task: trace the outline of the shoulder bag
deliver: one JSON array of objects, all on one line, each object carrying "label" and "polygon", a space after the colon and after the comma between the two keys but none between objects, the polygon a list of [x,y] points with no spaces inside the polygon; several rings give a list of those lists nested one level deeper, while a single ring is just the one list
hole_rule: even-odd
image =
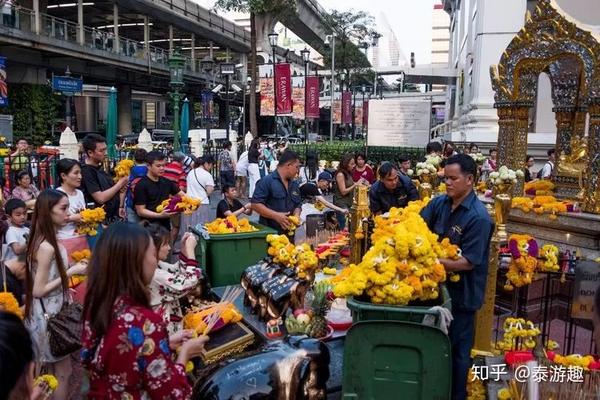
[{"label": "shoulder bag", "polygon": [[39,300],[47,322],[47,335],[51,354],[57,358],[66,356],[78,350],[82,347],[81,339],[83,323],[82,319],[83,309],[82,305],[73,301],[67,302],[63,292],[63,303],[62,307],[58,313],[52,316],[48,316],[42,299]]}]

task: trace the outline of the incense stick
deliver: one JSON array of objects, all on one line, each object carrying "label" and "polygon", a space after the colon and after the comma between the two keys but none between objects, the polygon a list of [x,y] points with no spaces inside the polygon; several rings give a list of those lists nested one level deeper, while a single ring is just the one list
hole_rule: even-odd
[{"label": "incense stick", "polygon": [[240,287],[235,287],[228,286],[225,290],[220,302],[214,307],[214,311],[208,316],[207,325],[202,335],[206,335],[209,333],[219,320],[229,304],[233,304],[235,301],[241,294],[244,290]]}]

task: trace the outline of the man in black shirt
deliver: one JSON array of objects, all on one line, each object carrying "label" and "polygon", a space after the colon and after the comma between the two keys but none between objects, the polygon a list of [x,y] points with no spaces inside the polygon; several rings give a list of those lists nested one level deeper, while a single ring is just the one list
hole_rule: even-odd
[{"label": "man in black shirt", "polygon": [[234,215],[237,217],[242,214],[251,215],[252,211],[250,203],[243,205],[237,198],[237,190],[235,186],[231,186],[225,185],[222,190],[223,191],[224,199],[219,202],[217,206],[217,210],[216,215],[217,218],[225,218],[230,215]]},{"label": "man in black shirt", "polygon": [[156,212],[157,207],[165,200],[174,195],[178,195],[183,196],[185,193],[181,191],[176,183],[162,176],[165,170],[166,158],[164,154],[158,151],[152,151],[147,154],[148,171],[146,175],[136,184],[133,195],[133,200],[136,212],[140,218],[153,222],[159,223],[170,231],[170,217],[174,214],[166,210],[162,212]]},{"label": "man in black shirt", "polygon": [[124,204],[125,194],[122,190],[128,184],[128,177],[124,177],[120,179],[115,183],[111,177],[103,170],[103,162],[106,156],[107,146],[105,138],[97,134],[89,134],[84,137],[82,144],[83,149],[87,157],[84,164],[81,169],[82,177],[82,190],[84,194],[86,203],[93,203],[98,207],[103,206],[106,213],[107,221],[118,217],[125,218],[125,213]]},{"label": "man in black shirt", "polygon": [[418,191],[410,179],[406,176],[399,173],[395,166],[388,162],[384,162],[379,169],[379,180],[373,184],[369,192],[370,209],[374,216],[388,212],[392,207],[401,208],[406,207],[409,201],[419,200]]}]

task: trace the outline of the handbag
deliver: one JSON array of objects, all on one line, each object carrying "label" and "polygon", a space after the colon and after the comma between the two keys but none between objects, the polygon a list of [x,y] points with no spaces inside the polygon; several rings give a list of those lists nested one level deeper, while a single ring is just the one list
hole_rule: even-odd
[{"label": "handbag", "polygon": [[52,316],[48,316],[43,303],[42,299],[39,299],[47,322],[47,335],[51,354],[57,358],[66,356],[78,350],[82,347],[81,338],[83,325],[82,320],[83,308],[81,304],[73,302],[66,302],[63,293],[63,303],[62,307],[58,313]]}]

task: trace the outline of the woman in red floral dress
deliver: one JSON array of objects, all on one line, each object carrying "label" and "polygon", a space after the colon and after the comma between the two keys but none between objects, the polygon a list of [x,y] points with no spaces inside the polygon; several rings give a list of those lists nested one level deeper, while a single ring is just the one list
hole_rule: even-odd
[{"label": "woman in red floral dress", "polygon": [[[82,360],[89,373],[90,387],[88,399],[188,399],[192,391],[185,374],[185,365],[191,358],[200,355],[207,337],[192,338],[192,331],[182,331],[170,337],[161,316],[150,308],[148,287],[157,265],[156,249],[147,232],[140,226],[129,223],[114,223],[99,238],[90,263],[88,285],[84,310],[85,319],[83,338]],[[179,348],[175,362],[172,357],[173,350]]]}]

